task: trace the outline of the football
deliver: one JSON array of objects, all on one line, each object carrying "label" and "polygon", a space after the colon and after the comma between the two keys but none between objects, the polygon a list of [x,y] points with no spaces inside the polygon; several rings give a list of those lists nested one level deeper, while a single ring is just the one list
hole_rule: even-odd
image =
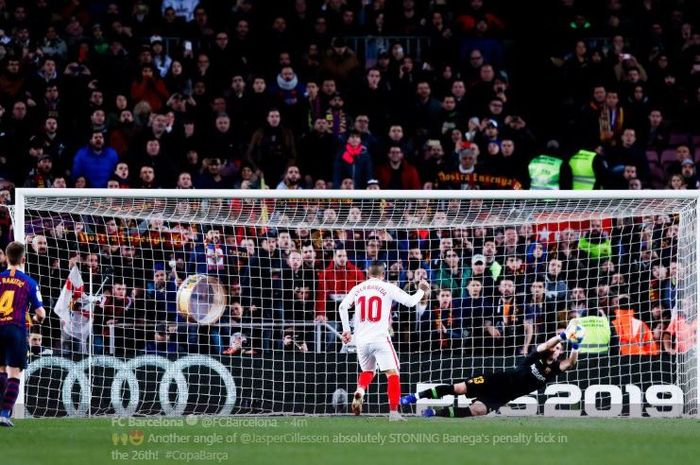
[{"label": "football", "polygon": [[569,342],[579,344],[583,341],[585,335],[585,331],[584,327],[579,324],[573,323],[571,327],[570,331],[568,331]]}]

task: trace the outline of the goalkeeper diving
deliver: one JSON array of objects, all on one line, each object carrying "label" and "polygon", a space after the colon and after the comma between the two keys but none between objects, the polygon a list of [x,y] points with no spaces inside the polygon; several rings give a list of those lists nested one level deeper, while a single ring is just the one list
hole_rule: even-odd
[{"label": "goalkeeper diving", "polygon": [[[564,331],[541,344],[520,363],[514,368],[500,372],[479,374],[464,381],[449,385],[441,385],[413,394],[401,397],[401,405],[408,405],[416,403],[418,399],[438,399],[448,395],[464,395],[475,400],[467,407],[426,408],[421,415],[428,417],[436,416],[443,417],[468,417],[486,415],[513,400],[542,388],[561,374],[575,366],[578,360],[578,347],[583,339],[583,329],[573,320]],[[571,349],[569,357],[559,360],[564,350],[563,343],[569,342]]]}]

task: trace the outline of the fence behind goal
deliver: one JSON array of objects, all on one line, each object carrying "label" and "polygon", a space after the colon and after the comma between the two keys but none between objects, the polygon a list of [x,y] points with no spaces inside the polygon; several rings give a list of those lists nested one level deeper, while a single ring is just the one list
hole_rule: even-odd
[{"label": "fence behind goal", "polygon": [[[413,309],[394,307],[392,315],[393,342],[400,358],[402,392],[414,392],[418,384],[464,379],[474,374],[511,368],[528,352],[576,317],[587,331],[578,366],[542,392],[523,397],[502,410],[503,414],[670,416],[698,414],[697,341],[698,249],[697,194],[654,192],[592,192],[202,191],[67,190],[19,189],[13,215],[16,237],[28,244],[26,271],[39,281],[49,318],[29,331],[30,363],[24,378],[24,400],[19,413],[30,416],[233,414],[326,414],[346,411],[358,369],[353,346],[340,343],[337,304],[352,286],[365,279],[365,270],[374,259],[386,263],[388,280],[413,293],[422,278],[431,282],[432,293]],[[370,389],[368,413],[387,411],[381,377]]]}]

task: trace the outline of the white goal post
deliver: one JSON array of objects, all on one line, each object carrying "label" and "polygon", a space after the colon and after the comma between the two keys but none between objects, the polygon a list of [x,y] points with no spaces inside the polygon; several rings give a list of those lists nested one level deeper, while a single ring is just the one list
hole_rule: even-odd
[{"label": "white goal post", "polygon": [[[515,366],[524,353],[575,318],[587,329],[578,366],[541,392],[523,397],[500,410],[505,415],[672,416],[700,414],[698,301],[700,294],[700,194],[695,191],[430,191],[17,189],[11,213],[16,240],[27,242],[26,272],[38,280],[49,318],[29,331],[29,363],[15,415],[40,417],[105,415],[260,414],[327,414],[347,412],[348,393],[354,390],[358,368],[353,346],[340,342],[337,305],[349,288],[364,278],[367,266],[374,260],[387,264],[387,279],[412,292],[421,278],[431,282],[432,294],[412,309],[397,307],[392,312],[393,341],[401,364],[401,392]],[[367,413],[387,412],[384,382],[379,377],[369,389]]]}]

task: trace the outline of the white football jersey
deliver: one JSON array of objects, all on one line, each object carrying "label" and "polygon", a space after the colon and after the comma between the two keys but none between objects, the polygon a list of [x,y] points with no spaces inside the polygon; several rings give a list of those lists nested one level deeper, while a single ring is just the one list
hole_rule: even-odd
[{"label": "white football jersey", "polygon": [[343,331],[349,331],[347,313],[348,309],[354,305],[354,343],[359,344],[375,341],[386,341],[389,336],[389,328],[391,317],[391,310],[394,300],[408,307],[414,307],[423,297],[424,291],[418,290],[415,294],[410,295],[394,284],[375,278],[370,279],[353,287],[340,304],[339,311],[343,325]]}]

